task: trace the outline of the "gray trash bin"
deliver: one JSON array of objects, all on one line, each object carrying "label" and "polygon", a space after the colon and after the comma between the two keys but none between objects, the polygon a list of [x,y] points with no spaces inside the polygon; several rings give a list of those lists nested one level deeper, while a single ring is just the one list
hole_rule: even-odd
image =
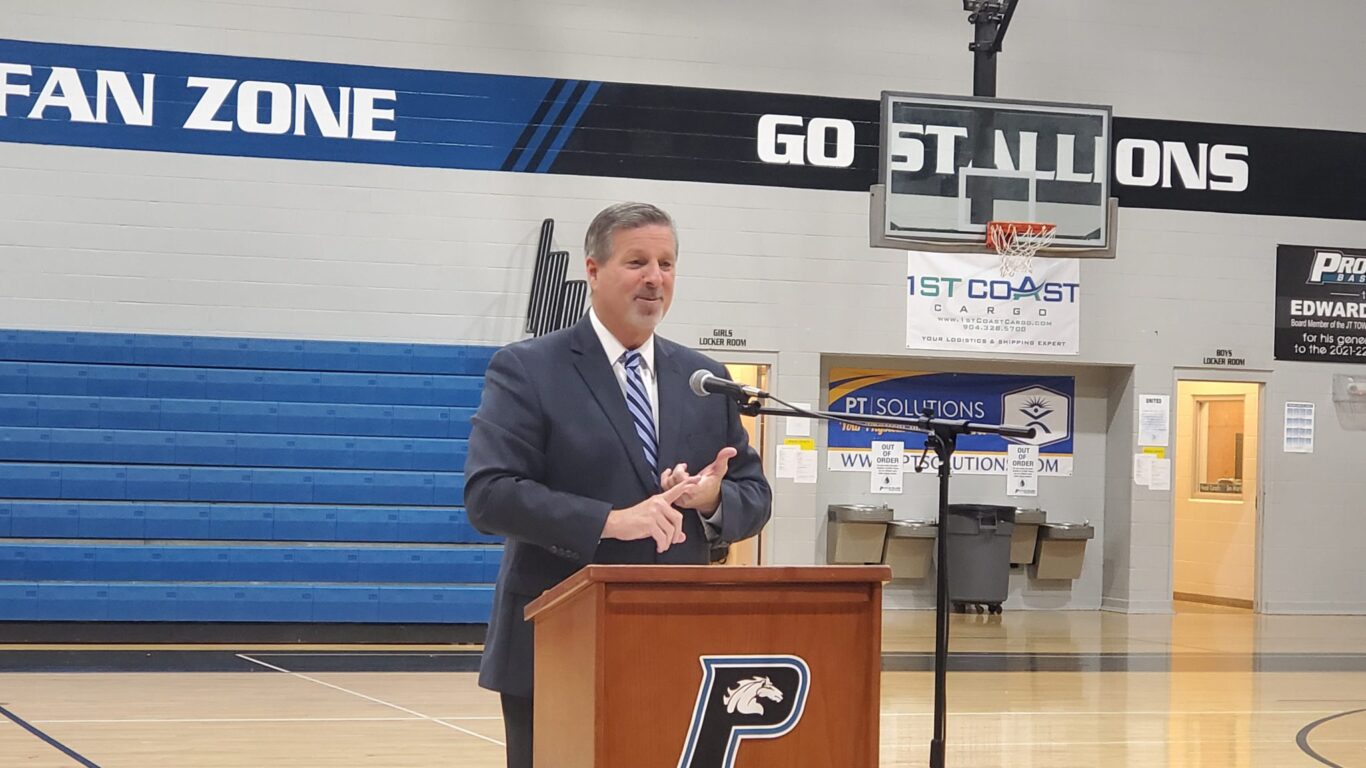
[{"label": "gray trash bin", "polygon": [[888,525],[893,519],[893,510],[885,505],[842,504],[828,506],[827,549],[827,564],[881,564]]},{"label": "gray trash bin", "polygon": [[1011,540],[1014,529],[1015,508],[1010,506],[967,504],[955,504],[948,507],[947,526],[948,567],[947,572],[949,598],[956,610],[965,610],[968,604],[975,604],[979,610],[984,606],[994,613],[999,613],[1008,595],[1010,567]]}]

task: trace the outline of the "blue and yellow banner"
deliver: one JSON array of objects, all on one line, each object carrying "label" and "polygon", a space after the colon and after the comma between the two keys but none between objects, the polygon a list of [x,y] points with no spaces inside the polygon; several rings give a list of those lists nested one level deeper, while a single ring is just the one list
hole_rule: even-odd
[{"label": "blue and yellow banner", "polygon": [[[1039,449],[1040,474],[1066,476],[1072,473],[1075,384],[1073,377],[951,373],[929,373],[870,369],[836,368],[830,374],[828,405],[829,411],[870,416],[918,417],[928,409],[935,418],[1035,427],[1037,435],[1032,439],[1005,438],[994,435],[966,435],[958,438],[954,471],[969,474],[1005,474],[1009,443],[1036,445]],[[828,428],[828,468],[833,471],[871,471],[870,446],[873,441],[899,440],[907,447],[906,462],[913,462],[924,448],[924,434],[830,422]]]}]

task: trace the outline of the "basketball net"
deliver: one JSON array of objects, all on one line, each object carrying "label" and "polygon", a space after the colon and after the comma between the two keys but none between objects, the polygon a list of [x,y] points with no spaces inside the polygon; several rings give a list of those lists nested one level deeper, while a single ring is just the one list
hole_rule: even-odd
[{"label": "basketball net", "polygon": [[1005,278],[1021,272],[1028,273],[1032,271],[1033,259],[1040,249],[1046,247],[1053,241],[1056,231],[1056,224],[1037,222],[1021,222],[993,221],[988,223],[986,234],[986,245],[1001,256],[1001,273]]}]

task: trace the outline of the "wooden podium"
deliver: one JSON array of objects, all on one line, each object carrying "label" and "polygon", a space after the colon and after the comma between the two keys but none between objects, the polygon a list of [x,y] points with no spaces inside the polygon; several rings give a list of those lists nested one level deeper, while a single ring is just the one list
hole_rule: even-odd
[{"label": "wooden podium", "polygon": [[876,768],[878,760],[882,584],[891,577],[888,566],[783,567],[632,566],[590,565],[536,599],[525,611],[535,626],[535,766],[546,768]]}]

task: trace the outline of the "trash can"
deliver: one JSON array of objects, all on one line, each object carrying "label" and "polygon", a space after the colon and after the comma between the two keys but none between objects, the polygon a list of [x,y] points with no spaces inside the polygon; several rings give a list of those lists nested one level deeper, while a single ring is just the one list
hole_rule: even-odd
[{"label": "trash can", "polygon": [[890,507],[883,505],[844,504],[828,506],[827,549],[827,564],[881,564],[888,525],[892,521],[893,513]]},{"label": "trash can", "polygon": [[1082,570],[1086,541],[1094,537],[1094,527],[1087,522],[1077,523],[1049,523],[1040,528],[1033,576],[1038,579],[1062,579],[1067,580],[1079,578]]},{"label": "trash can", "polygon": [[947,570],[948,594],[955,610],[965,611],[968,604],[976,605],[979,611],[985,606],[992,613],[1001,613],[1001,605],[1008,597],[1011,541],[1014,528],[1015,508],[1009,506],[966,504],[955,504],[948,507],[947,529],[948,566]]},{"label": "trash can", "polygon": [[1011,565],[1028,565],[1034,562],[1039,526],[1046,522],[1046,513],[1041,509],[1021,509],[1017,508],[1014,521],[1015,525],[1011,540],[1010,561]]},{"label": "trash can", "polygon": [[937,524],[930,521],[893,521],[889,526],[882,562],[891,568],[893,579],[922,579],[928,574],[937,536]]}]

